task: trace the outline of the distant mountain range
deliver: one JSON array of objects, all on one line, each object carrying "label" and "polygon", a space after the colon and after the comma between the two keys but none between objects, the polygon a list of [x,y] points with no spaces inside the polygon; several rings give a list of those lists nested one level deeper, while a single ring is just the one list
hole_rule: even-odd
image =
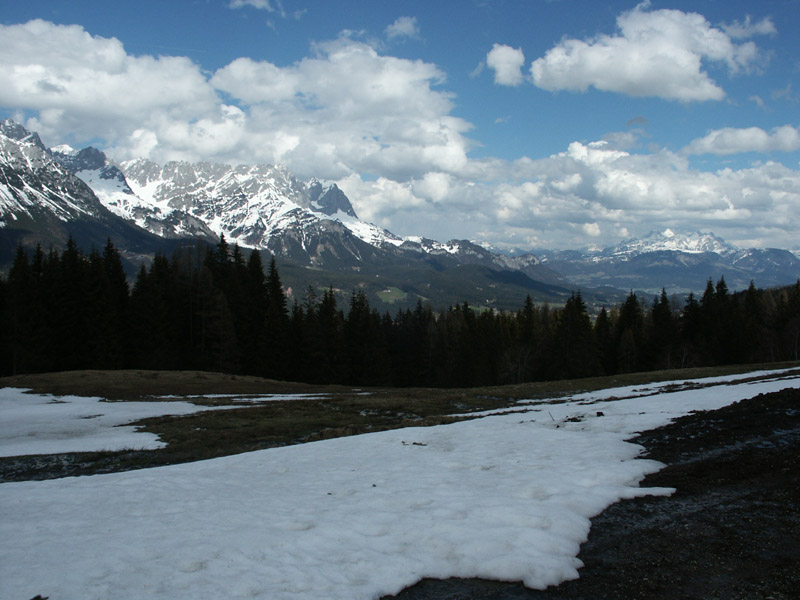
[{"label": "distant mountain range", "polygon": [[296,179],[282,166],[170,162],[161,166],[143,158],[116,164],[95,148],[45,147],[37,134],[7,119],[0,126],[0,263],[8,264],[18,244],[62,247],[69,235],[84,246],[101,247],[109,236],[134,268],[154,253],[190,243],[217,243],[221,234],[231,243],[276,255],[284,282],[295,288],[336,286],[348,291],[357,287],[367,290],[376,305],[412,305],[421,298],[439,306],[465,301],[475,305],[505,308],[519,307],[527,294],[539,302],[562,303],[575,288],[592,304],[616,302],[630,289],[649,292],[665,287],[672,292],[702,290],[708,278],[726,277],[730,288],[746,287],[753,278],[760,287],[792,283],[800,276],[800,260],[787,250],[741,250],[709,234],[679,235],[669,231],[600,251],[542,251],[507,255],[463,239],[445,243],[418,237],[402,237],[359,219],[347,196],[335,185]]},{"label": "distant mountain range", "polygon": [[668,229],[662,232],[652,232],[644,238],[627,240],[615,246],[599,250],[569,251],[543,251],[538,253],[542,263],[549,266],[574,283],[583,286],[609,285],[617,288],[639,290],[656,293],[663,287],[673,293],[684,293],[703,290],[709,278],[716,280],[724,276],[729,289],[746,289],[752,279],[761,288],[795,283],[800,277],[800,259],[790,251],[781,249],[742,249],[732,245],[711,233],[695,233],[680,235]]}]

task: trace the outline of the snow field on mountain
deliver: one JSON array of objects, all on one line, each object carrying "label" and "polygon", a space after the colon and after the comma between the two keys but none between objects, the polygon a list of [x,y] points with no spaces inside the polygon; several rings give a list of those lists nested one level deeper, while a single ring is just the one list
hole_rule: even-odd
[{"label": "snow field on mountain", "polygon": [[578,576],[580,543],[588,537],[590,518],[618,499],[669,490],[637,488],[638,481],[661,465],[637,457],[641,448],[623,440],[694,410],[715,409],[755,395],[800,386],[800,377],[776,371],[771,379],[750,384],[733,377],[715,379],[713,387],[672,391],[682,381],[584,394],[569,402],[562,399],[519,405],[519,413],[489,414],[453,425],[402,429],[237,455],[202,462],[113,474],[45,481],[0,484],[0,598],[29,598],[39,594],[56,598],[171,598],[368,599],[396,592],[424,577],[474,576],[521,581],[536,589]]}]

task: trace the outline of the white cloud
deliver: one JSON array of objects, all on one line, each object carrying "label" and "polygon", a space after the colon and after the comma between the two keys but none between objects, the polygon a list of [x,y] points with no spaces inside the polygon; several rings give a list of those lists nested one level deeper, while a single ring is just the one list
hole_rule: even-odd
[{"label": "white cloud", "polygon": [[233,9],[248,7],[284,14],[284,10],[280,0],[231,0],[229,7]]},{"label": "white cloud", "polygon": [[750,101],[756,104],[757,107],[763,110],[767,109],[766,108],[766,105],[764,101],[760,96],[756,95],[752,95],[747,99]]},{"label": "white cloud", "polygon": [[419,38],[420,32],[416,17],[401,16],[395,20],[395,22],[385,28],[386,37],[390,40],[401,38]]},{"label": "white cloud", "polygon": [[0,26],[0,105],[12,108],[40,112],[35,124],[42,134],[55,136],[73,134],[114,140],[124,131],[144,127],[150,128],[167,121],[186,120],[216,109],[219,99],[198,67],[185,57],[134,57],[127,54],[120,40],[92,36],[79,26],[60,26],[39,19],[21,25]]},{"label": "white cloud", "polygon": [[[370,45],[347,38],[316,45],[317,55],[285,68],[241,58],[221,69],[211,78],[211,84],[248,105],[250,130],[272,134],[279,132],[296,136],[300,143],[279,158],[302,175],[311,175],[310,169],[317,169],[319,177],[341,177],[353,171],[379,173],[399,179],[407,178],[420,171],[435,168],[446,172],[457,171],[466,164],[470,141],[463,135],[471,128],[468,122],[450,115],[453,106],[451,96],[435,88],[444,81],[444,74],[432,64],[381,55]],[[274,152],[259,139],[258,144],[247,150],[257,152],[262,160],[275,160]]]},{"label": "white cloud", "polygon": [[760,35],[773,35],[778,34],[774,24],[770,18],[766,17],[755,23],[752,22],[749,14],[745,19],[744,23],[735,22],[731,24],[722,26],[725,32],[735,39],[744,39]]},{"label": "white cloud", "polygon": [[486,59],[486,63],[495,73],[495,83],[508,86],[517,86],[523,82],[524,78],[521,70],[525,62],[524,54],[521,49],[516,49],[506,45],[494,44],[492,49],[488,53]]},{"label": "white cloud", "polygon": [[[724,64],[732,74],[753,68],[761,58],[761,54],[752,42],[735,44],[732,34],[712,26],[699,14],[667,9],[651,10],[647,1],[622,14],[617,19],[618,32],[615,36],[602,34],[590,40],[566,39],[531,64],[531,75],[536,86],[551,91],[561,90],[584,91],[591,86],[601,90],[636,96],[659,97],[672,100],[687,101],[722,100],[726,93],[704,70],[704,63]],[[763,21],[755,26],[748,24],[734,29],[737,34],[747,29],[752,34],[765,32],[769,21]]]},{"label": "white cloud", "polygon": [[741,128],[725,128],[709,132],[706,136],[693,140],[683,151],[688,154],[705,154],[728,155],[746,152],[792,152],[800,149],[800,129],[787,125],[774,128],[769,132],[757,127]]},{"label": "white cloud", "polygon": [[587,223],[582,226],[583,230],[587,236],[592,237],[597,237],[601,234],[601,230],[600,226],[596,223]]},{"label": "white cloud", "polygon": [[294,101],[296,96],[300,91],[300,82],[295,70],[291,69],[282,69],[268,62],[259,62],[246,58],[238,58],[215,73],[211,80],[212,85],[217,89],[225,91],[246,103],[253,104],[264,101],[268,101],[277,104]]},{"label": "white cloud", "polygon": [[416,181],[413,187],[415,192],[425,198],[428,198],[434,202],[441,202],[449,197],[453,180],[453,176],[440,172],[429,172],[424,175],[421,180]]}]

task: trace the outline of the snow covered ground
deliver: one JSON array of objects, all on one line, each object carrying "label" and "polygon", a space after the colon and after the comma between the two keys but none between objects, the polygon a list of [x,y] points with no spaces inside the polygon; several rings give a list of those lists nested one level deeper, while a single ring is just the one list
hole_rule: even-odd
[{"label": "snow covered ground", "polygon": [[637,488],[642,476],[659,468],[658,463],[637,458],[640,447],[623,441],[636,432],[655,428],[693,410],[715,409],[747,397],[800,385],[800,377],[774,372],[774,377],[754,383],[741,382],[742,377],[716,378],[713,387],[694,389],[669,387],[669,383],[583,394],[570,401],[520,403],[519,412],[489,415],[452,425],[395,430],[231,456],[202,462],[106,475],[0,485],[0,599],[28,599],[38,594],[60,599],[220,598],[367,599],[398,591],[424,577],[474,576],[521,581],[538,589],[579,575],[578,549],[589,533],[590,518],[618,499],[649,493],[664,494],[670,490]]}]

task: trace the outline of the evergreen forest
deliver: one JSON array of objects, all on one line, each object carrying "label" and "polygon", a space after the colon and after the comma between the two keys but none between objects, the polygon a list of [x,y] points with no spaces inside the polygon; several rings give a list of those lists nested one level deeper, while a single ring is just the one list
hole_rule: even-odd
[{"label": "evergreen forest", "polygon": [[208,370],[312,383],[373,386],[466,387],[583,377],[672,368],[798,360],[800,347],[800,282],[784,288],[730,292],[723,279],[709,282],[700,298],[691,295],[677,307],[664,290],[652,299],[631,292],[622,304],[605,308],[592,320],[580,293],[573,293],[563,307],[537,306],[528,297],[516,312],[476,310],[464,303],[436,311],[419,301],[415,309],[381,314],[370,306],[364,293],[355,288],[346,306],[338,304],[333,290],[306,290],[301,299],[287,300],[274,259],[265,267],[258,252],[244,253],[221,238],[217,245],[180,248],[169,257],[158,253],[148,267],[143,266],[130,286],[119,253],[112,243],[86,254],[70,239],[63,251],[37,249],[31,254],[20,247],[7,277],[0,280],[0,375],[85,369]]}]

